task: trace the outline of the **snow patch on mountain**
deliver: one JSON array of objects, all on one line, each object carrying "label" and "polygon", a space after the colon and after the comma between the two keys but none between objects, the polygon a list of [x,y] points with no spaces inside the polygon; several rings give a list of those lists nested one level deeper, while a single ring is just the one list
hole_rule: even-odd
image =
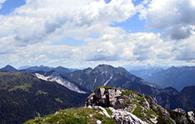
[{"label": "snow patch on mountain", "polygon": [[51,82],[55,82],[71,90],[72,91],[79,93],[86,94],[86,92],[82,90],[79,89],[79,87],[72,83],[68,81],[63,79],[62,77],[58,76],[51,76],[53,75],[49,76],[45,76],[41,74],[37,73],[35,73],[35,76],[39,79]]},{"label": "snow patch on mountain", "polygon": [[104,87],[105,86],[112,80],[113,76],[112,76],[104,83]]}]

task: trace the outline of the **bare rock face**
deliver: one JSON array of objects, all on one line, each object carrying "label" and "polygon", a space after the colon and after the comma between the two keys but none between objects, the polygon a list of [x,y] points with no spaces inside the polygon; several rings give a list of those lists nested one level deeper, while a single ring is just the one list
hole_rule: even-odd
[{"label": "bare rock face", "polygon": [[121,97],[122,97],[121,94],[122,93],[121,90],[117,89],[105,88],[101,87],[103,88],[99,88],[94,91],[88,98],[86,102],[86,106],[91,105],[91,106],[95,106],[110,107],[119,108],[123,101]]},{"label": "bare rock face", "polygon": [[170,112],[171,117],[174,118],[175,122],[178,124],[195,124],[195,113],[193,111],[187,112],[180,108],[177,108],[171,111]]},{"label": "bare rock face", "polygon": [[141,120],[141,119],[129,112],[125,110],[120,109],[116,110],[114,108],[110,108],[110,109],[112,112],[113,113],[112,116],[116,121],[117,124],[146,124],[148,123]]},{"label": "bare rock face", "polygon": [[194,123],[195,124],[195,112],[191,111],[187,113],[187,115],[189,119],[191,122],[192,123]]}]

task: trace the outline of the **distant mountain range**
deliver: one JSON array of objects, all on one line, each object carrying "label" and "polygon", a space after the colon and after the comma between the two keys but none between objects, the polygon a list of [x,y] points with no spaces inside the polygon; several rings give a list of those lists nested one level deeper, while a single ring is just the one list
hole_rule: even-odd
[{"label": "distant mountain range", "polygon": [[[195,109],[195,86],[186,87],[180,92],[172,87],[160,88],[145,80],[129,72],[125,69],[121,67],[115,67],[108,65],[100,65],[94,68],[89,68],[81,70],[74,69],[70,69],[62,67],[53,68],[44,66],[38,66],[26,68],[27,69],[18,70],[13,67],[9,65],[0,70],[0,100],[1,100],[0,104],[1,110],[0,117],[5,118],[2,122],[9,121],[8,117],[13,116],[10,122],[15,122],[18,120],[23,121],[26,119],[31,118],[38,115],[42,115],[50,113],[62,108],[81,105],[85,100],[88,94],[94,91],[97,87],[106,86],[111,86],[116,88],[120,88],[132,90],[139,92],[139,93],[153,97],[159,104],[168,109],[174,109],[179,107],[184,109],[188,111]],[[12,111],[11,115],[7,110]],[[17,114],[18,112],[22,115]],[[46,103],[44,105],[41,103]],[[17,108],[22,108],[18,110]]]},{"label": "distant mountain range", "polygon": [[167,87],[172,87],[180,91],[181,90],[185,87],[188,86],[195,86],[195,67],[193,66],[186,66],[182,67],[173,67],[166,69],[162,69],[156,68],[158,69],[153,68],[144,70],[130,70],[132,73],[139,76],[145,80],[152,83],[160,86],[164,88]]},{"label": "distant mountain range", "polygon": [[130,73],[125,69],[121,67],[118,67],[116,68],[112,66],[108,65],[100,65],[92,69],[93,68],[89,68],[82,70],[75,71],[66,75],[62,76],[67,79],[71,82],[73,82],[81,87],[86,89],[90,91],[92,91],[98,87],[101,86],[107,86],[118,87],[136,90],[142,92],[140,93],[148,94],[152,95],[155,89],[156,89],[155,86],[154,86],[140,78]]},{"label": "distant mountain range", "polygon": [[51,67],[40,65],[42,66],[34,66],[21,69],[19,70],[23,72],[28,72],[32,73],[39,72],[41,73],[54,74],[52,75],[57,74],[58,75],[59,74],[63,75],[69,73],[70,72],[72,72],[78,69],[63,68],[65,67],[60,66],[53,68],[55,67]]}]

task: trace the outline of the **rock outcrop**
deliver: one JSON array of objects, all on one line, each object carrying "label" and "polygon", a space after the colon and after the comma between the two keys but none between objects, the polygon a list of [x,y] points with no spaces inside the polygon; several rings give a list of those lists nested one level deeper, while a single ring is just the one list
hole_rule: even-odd
[{"label": "rock outcrop", "polygon": [[109,110],[112,112],[112,117],[116,120],[118,124],[129,123],[135,122],[137,124],[142,123],[140,124],[145,123],[154,124],[160,122],[158,121],[165,122],[169,122],[173,124],[176,122],[170,117],[170,116],[169,112],[165,109],[160,106],[150,97],[145,96],[129,90],[118,89],[106,87],[101,87],[97,89],[87,98],[86,105],[87,106],[94,107],[99,106],[111,108],[113,108]]},{"label": "rock outcrop", "polygon": [[91,105],[91,106],[95,106],[110,107],[119,108],[123,101],[122,100],[120,97],[121,97],[121,93],[122,93],[119,89],[103,88],[99,88],[95,90],[88,98],[86,102],[86,106]]},{"label": "rock outcrop", "polygon": [[193,111],[187,112],[186,113],[183,109],[179,108],[177,108],[171,111],[170,112],[171,117],[174,118],[175,122],[178,124],[195,124],[195,115]]}]

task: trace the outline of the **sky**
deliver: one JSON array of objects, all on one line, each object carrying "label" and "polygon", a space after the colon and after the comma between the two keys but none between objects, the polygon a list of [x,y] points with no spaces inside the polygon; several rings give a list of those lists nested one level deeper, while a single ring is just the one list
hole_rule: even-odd
[{"label": "sky", "polygon": [[108,0],[50,0],[0,0],[0,66],[4,66],[8,64],[12,65],[16,67],[25,66],[43,65],[52,66],[61,66],[75,68],[92,67],[101,64],[110,64],[116,66],[172,66],[195,65],[195,0]]}]

